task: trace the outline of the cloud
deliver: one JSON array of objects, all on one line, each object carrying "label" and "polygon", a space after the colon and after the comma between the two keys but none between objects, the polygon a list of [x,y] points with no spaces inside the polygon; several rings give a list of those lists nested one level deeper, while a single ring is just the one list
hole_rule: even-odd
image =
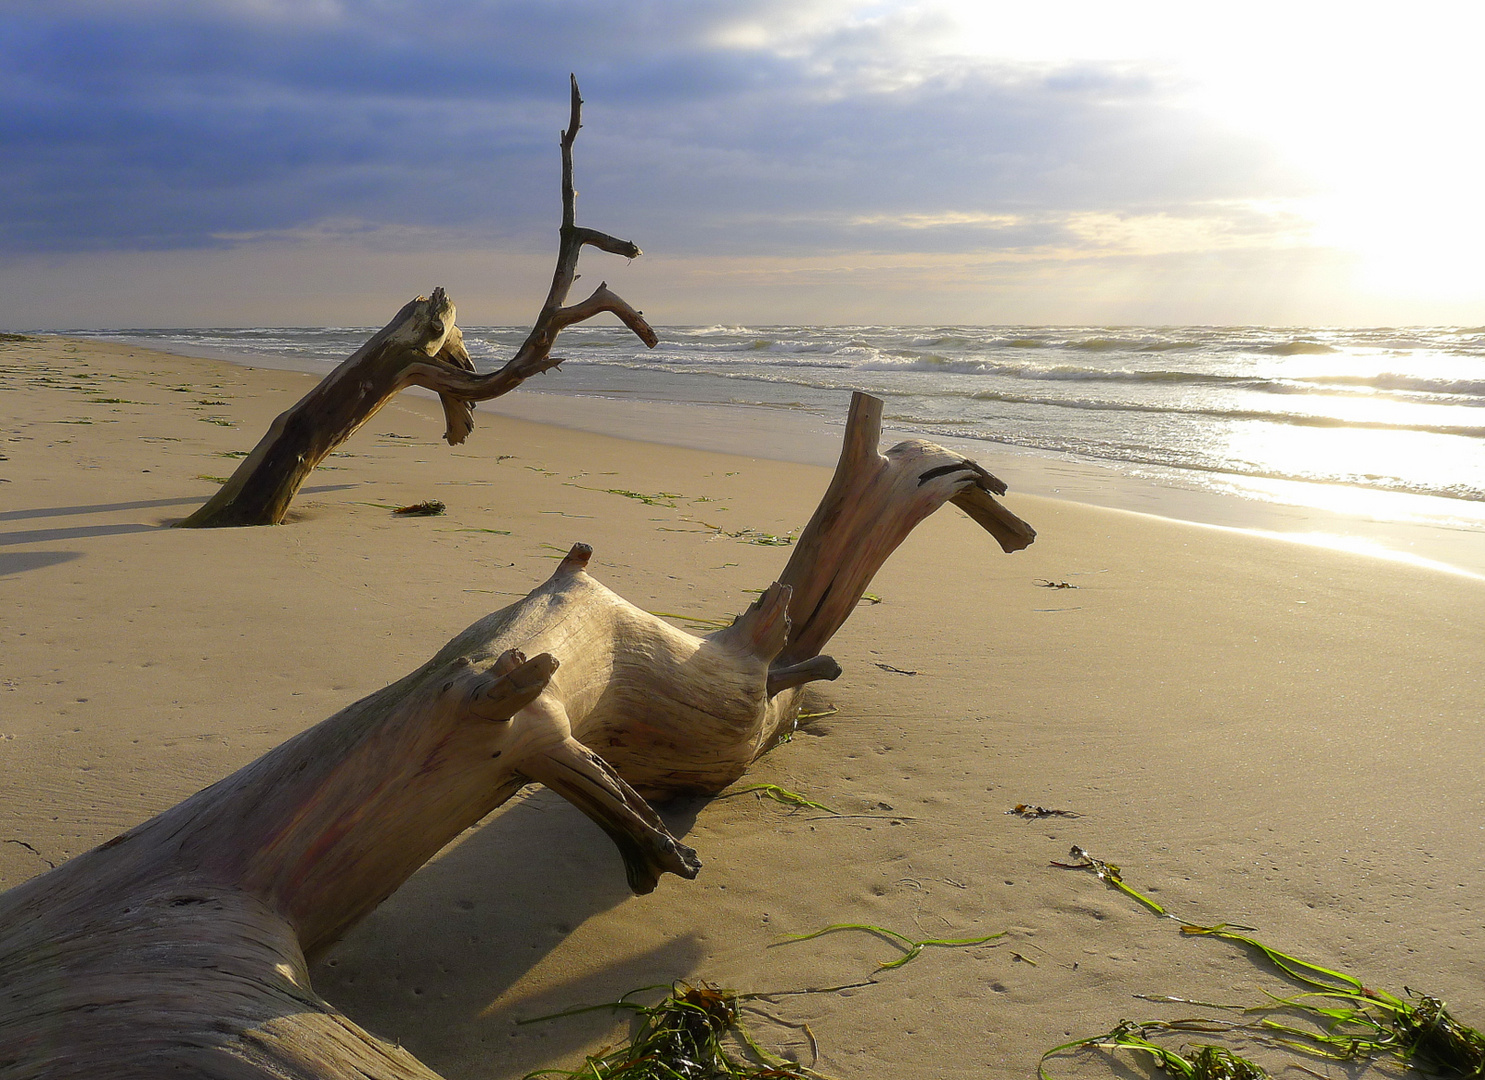
[{"label": "cloud", "polygon": [[1262,145],[1221,130],[1181,104],[1180,87],[1157,68],[1110,65],[1030,65],[953,56],[934,45],[946,31],[941,18],[889,5],[718,0],[391,3],[384,0],[55,1],[0,13],[0,249],[12,252],[211,249],[292,237],[356,233],[405,248],[505,246],[544,250],[556,221],[556,133],[566,119],[566,72],[578,72],[588,104],[577,157],[583,221],[681,256],[787,254],[857,250],[939,252],[978,249],[1049,252],[1108,244],[1116,221],[1165,221],[1161,250],[1219,235],[1269,243],[1278,218],[1233,208],[1264,206],[1301,191]]}]

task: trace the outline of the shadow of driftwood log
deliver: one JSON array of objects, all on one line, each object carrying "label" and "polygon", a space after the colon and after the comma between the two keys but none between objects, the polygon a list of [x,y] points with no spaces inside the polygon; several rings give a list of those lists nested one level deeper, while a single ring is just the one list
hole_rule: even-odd
[{"label": "shadow of driftwood log", "polygon": [[[359,1024],[380,1037],[403,1045],[436,1071],[452,1076],[472,1076],[467,1063],[491,1053],[491,1075],[520,1075],[585,1048],[602,1025],[616,1021],[606,1014],[590,1014],[520,1029],[523,1038],[511,1039],[516,1021],[547,1015],[580,1003],[611,1000],[636,986],[691,976],[706,953],[704,945],[684,930],[660,946],[612,958],[601,967],[542,992],[523,994],[492,1008],[585,922],[625,903],[674,905],[676,894],[633,897],[612,844],[573,807],[549,791],[538,790],[469,832],[348,935],[310,970],[316,989]],[[678,799],[661,811],[672,834],[684,838],[705,800]],[[519,874],[509,872],[517,864],[530,868]]]},{"label": "shadow of driftwood log", "polygon": [[0,554],[0,576],[6,576],[57,565],[82,557],[82,553],[77,551],[41,551],[39,552],[21,552]]}]

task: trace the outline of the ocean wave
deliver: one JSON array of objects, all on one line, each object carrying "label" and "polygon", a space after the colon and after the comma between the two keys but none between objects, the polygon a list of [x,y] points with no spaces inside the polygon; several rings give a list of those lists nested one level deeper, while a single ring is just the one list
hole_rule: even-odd
[{"label": "ocean wave", "polygon": [[1320,342],[1306,339],[1295,339],[1284,343],[1272,345],[1261,348],[1255,351],[1267,354],[1284,356],[1301,355],[1322,355],[1338,353],[1340,350]]},{"label": "ocean wave", "polygon": [[[1195,372],[1174,369],[1098,368],[1069,364],[1031,364],[1023,361],[953,356],[915,350],[889,349],[857,349],[853,347],[804,354],[797,358],[784,355],[770,356],[766,363],[782,368],[797,366],[853,367],[863,371],[898,372],[921,371],[927,373],[1000,377],[1030,381],[1187,384],[1195,386],[1223,386],[1244,389],[1264,389],[1271,381],[1255,375]],[[678,347],[664,352],[696,361],[695,351]],[[697,373],[712,373],[724,377],[735,377],[736,373],[725,370],[721,362],[708,372],[697,369]],[[614,363],[609,358],[585,357],[595,363]],[[821,361],[821,356],[835,358],[838,362]]]},{"label": "ocean wave", "polygon": [[[711,367],[688,367],[675,364],[664,365],[665,374],[707,377],[829,391],[855,390],[860,388],[856,380],[841,378],[830,380],[808,377],[809,372],[856,370],[851,364],[802,363],[777,366],[777,370],[742,370]],[[868,391],[878,397],[930,397],[939,396],[966,397],[961,393],[936,394],[915,388],[903,390],[890,387],[872,386]],[[587,361],[597,366],[654,372],[657,366],[642,356],[627,360],[611,360]]]},{"label": "ocean wave", "polygon": [[[1279,395],[1303,394],[1384,396],[1418,404],[1465,405],[1485,404],[1485,377],[1452,378],[1395,372],[1298,374],[1279,376],[1226,363],[1199,370],[1185,367],[1097,366],[1073,363],[1049,363],[1039,350],[1036,359],[1003,353],[1000,357],[955,355],[916,349],[880,348],[854,340],[847,343],[814,343],[807,349],[772,340],[766,345],[717,344],[712,348],[698,348],[695,343],[662,347],[657,351],[688,365],[713,365],[709,371],[696,368],[691,373],[743,378],[744,372],[725,369],[734,364],[760,365],[773,368],[820,367],[871,372],[980,377],[1035,382],[1165,386],[1176,392],[1182,387],[1207,388],[1214,392],[1248,391]],[[928,395],[965,393],[963,386],[931,387],[926,381],[920,391]],[[608,357],[592,355],[577,357],[596,364],[614,362]],[[655,364],[655,353],[649,353],[646,363]]]},{"label": "ocean wave", "polygon": [[1479,439],[1485,439],[1485,426],[1444,424],[1415,424],[1343,418],[1310,413],[1293,413],[1250,409],[1151,404],[1122,401],[1100,401],[1026,396],[986,390],[968,395],[974,400],[1065,409],[1201,417],[1207,419],[1235,421],[1253,421],[1321,428],[1404,431]]},{"label": "ocean wave", "polygon": [[1142,343],[1120,338],[1102,337],[1094,337],[1085,339],[1067,342],[1064,347],[1084,351],[1101,352],[1124,348],[1129,349],[1138,348]]},{"label": "ocean wave", "polygon": [[[812,341],[764,337],[757,337],[745,340],[708,342],[686,340],[678,341],[661,341],[657,350],[666,353],[696,353],[708,355],[745,355],[763,353],[785,356],[793,354],[811,356],[836,354],[874,356],[878,354],[878,349],[861,340],[837,340],[825,339]],[[626,348],[631,347],[631,341],[625,340],[619,342]]]},{"label": "ocean wave", "polygon": [[910,414],[893,414],[884,418],[894,428],[929,437],[956,438],[1129,465],[1181,470],[1208,474],[1345,486],[1471,502],[1485,502],[1485,487],[1464,483],[1436,484],[1423,478],[1371,473],[1325,473],[1263,468],[1241,461],[1199,461],[1174,449],[1124,444],[1115,445],[1083,438],[1022,432],[991,432]]},{"label": "ocean wave", "polygon": [[[822,354],[792,357],[772,357],[762,366],[698,362],[683,353],[670,360],[632,352],[624,357],[584,357],[581,363],[650,370],[662,369],[672,374],[795,384],[821,389],[841,388],[851,382],[848,372],[862,373],[861,388],[877,393],[928,398],[960,397],[1054,407],[1244,418],[1295,415],[1274,410],[1213,406],[1209,402],[1232,390],[1283,396],[1356,397],[1381,395],[1418,406],[1434,406],[1443,409],[1474,405],[1470,395],[1480,393],[1479,403],[1485,406],[1485,384],[1467,380],[1444,381],[1408,376],[1318,376],[1300,379],[1269,379],[1248,375],[1204,373],[1166,369],[1098,369],[1075,365],[1039,366],[922,354],[868,358]],[[1012,382],[1066,384],[1074,394],[1078,384],[1086,384],[1085,394],[1098,385],[1207,389],[1203,403],[1169,402],[1132,402],[1123,397],[1105,401],[1017,392],[1002,386],[983,387],[957,380],[914,380],[911,384],[883,385],[883,378],[914,373],[1001,378]],[[1437,425],[1417,429],[1466,434],[1479,430],[1477,425]],[[810,371],[841,373],[836,379],[810,378]],[[1330,424],[1327,417],[1314,423]]]},{"label": "ocean wave", "polygon": [[1485,398],[1485,380],[1473,379],[1451,379],[1386,372],[1372,375],[1321,375],[1302,378],[1294,381],[1326,387],[1360,388],[1465,397]]},{"label": "ocean wave", "polygon": [[940,348],[964,348],[984,344],[983,339],[966,335],[946,334],[942,333],[934,336],[914,338],[910,343],[913,347]]}]

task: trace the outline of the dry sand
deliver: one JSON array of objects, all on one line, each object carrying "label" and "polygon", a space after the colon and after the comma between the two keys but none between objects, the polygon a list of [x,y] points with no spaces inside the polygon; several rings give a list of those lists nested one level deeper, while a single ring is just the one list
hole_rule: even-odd
[{"label": "dry sand", "polygon": [[[916,938],[1007,934],[983,947],[932,950],[862,989],[777,999],[772,1015],[811,1026],[826,1074],[854,1078],[1031,1077],[1043,1049],[1133,1019],[1193,1012],[1134,994],[1251,1004],[1286,987],[1233,944],[1190,938],[1089,874],[1050,867],[1075,843],[1122,866],[1129,883],[1190,920],[1245,922],[1270,943],[1400,992],[1404,984],[1443,996],[1468,1023],[1484,1025],[1485,814],[1479,777],[1485,754],[1485,582],[1159,519],[1012,494],[1007,503],[1041,532],[1032,550],[1009,557],[952,507],[922,525],[877,577],[874,594],[831,645],[846,674],[822,694],[837,710],[758,763],[744,783],[777,782],[845,813],[794,810],[748,795],[669,806],[666,816],[706,862],[697,882],[667,878],[650,897],[628,896],[618,856],[596,827],[550,793],[535,788],[462,837],[336,947],[314,973],[317,990],[367,1028],[407,1047],[450,1078],[515,1077],[545,1064],[575,1063],[623,1027],[602,1012],[526,1027],[515,1021],[672,979],[709,979],[742,990],[784,990],[860,980],[896,950],[859,932],[781,946],[783,937],[838,922],[875,922]],[[779,534],[802,526],[828,479],[825,469],[586,435],[487,415],[464,448],[445,447],[436,403],[403,396],[312,476],[287,527],[201,531],[162,528],[196,506],[312,377],[181,358],[118,345],[47,339],[0,345],[0,840],[0,884],[8,888],[142,820],[421,663],[459,629],[537,584],[574,540],[594,544],[593,574],[643,608],[714,619],[739,610],[782,568],[787,551],[718,536],[707,524]],[[1130,1075],[1125,1065],[1076,1054],[1052,1063],[1057,1076]],[[762,1041],[810,1058],[803,1032],[759,1018]],[[384,507],[436,497],[449,505],[443,517],[395,520]],[[1083,815],[1030,821],[1005,813],[1022,802]],[[1296,1059],[1259,1047],[1254,1055],[1274,1066]],[[609,491],[673,495],[646,502]]]}]

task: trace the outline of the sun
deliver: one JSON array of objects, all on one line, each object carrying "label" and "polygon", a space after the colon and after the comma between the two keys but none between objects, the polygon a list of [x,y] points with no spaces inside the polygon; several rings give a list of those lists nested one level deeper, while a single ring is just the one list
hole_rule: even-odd
[{"label": "sun", "polygon": [[1262,140],[1291,173],[1297,194],[1290,208],[1309,225],[1300,240],[1344,254],[1360,294],[1436,300],[1485,299],[1485,197],[1479,193],[1485,170],[1485,142],[1477,138],[1485,94],[1485,66],[1478,62],[1478,43],[1485,38],[1485,5],[1430,3],[1376,9],[1301,2],[1252,2],[1240,6],[1153,2],[1112,5],[1075,0],[1053,6],[985,4],[979,0],[938,5],[959,29],[957,47],[982,57],[1037,64],[1094,63],[1136,65],[1159,75],[1181,103],[1207,115],[1214,123]]}]

